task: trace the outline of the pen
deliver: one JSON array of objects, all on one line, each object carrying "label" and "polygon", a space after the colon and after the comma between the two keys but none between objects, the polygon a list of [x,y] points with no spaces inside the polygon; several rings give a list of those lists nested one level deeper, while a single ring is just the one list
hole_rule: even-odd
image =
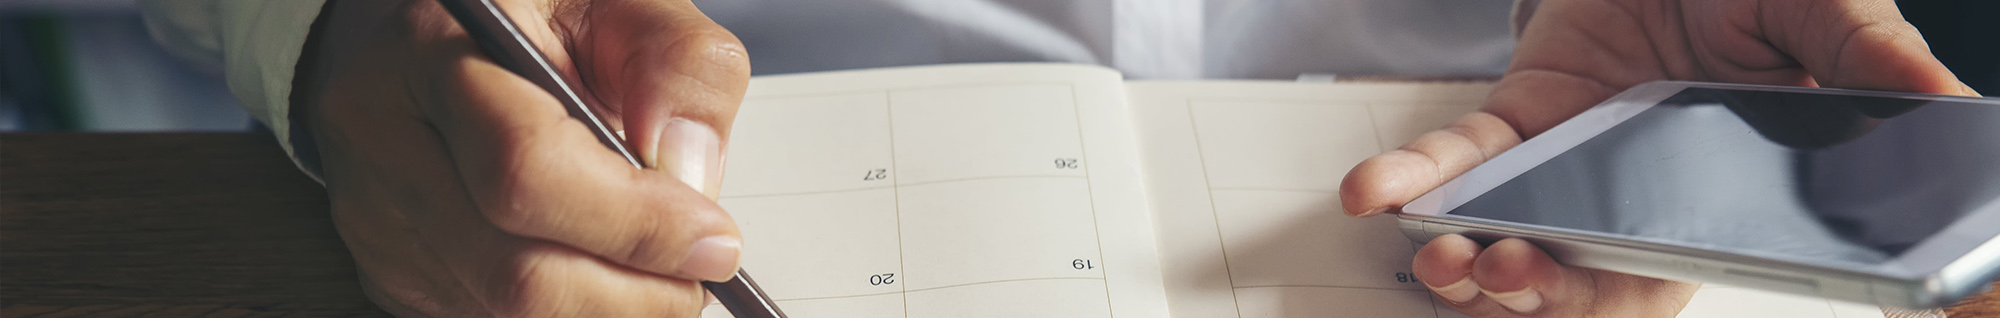
[{"label": "pen", "polygon": [[[438,0],[485,53],[496,63],[509,71],[527,79],[556,97],[571,116],[585,123],[601,143],[619,154],[636,167],[644,169],[644,165],[623,146],[620,138],[613,136],[603,123],[582,101],[572,88],[565,82],[536,47],[508,18],[505,12],[491,0]],[[739,268],[735,276],[725,282],[705,282],[701,283],[735,318],[782,318],[786,317],[754,282],[745,270]]]}]

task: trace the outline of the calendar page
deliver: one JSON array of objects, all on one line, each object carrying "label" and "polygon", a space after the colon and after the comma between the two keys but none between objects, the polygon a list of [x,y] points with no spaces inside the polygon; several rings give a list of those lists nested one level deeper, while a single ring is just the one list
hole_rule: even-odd
[{"label": "calendar page", "polygon": [[[1477,108],[1492,85],[1479,83],[1303,83],[1240,81],[1124,82],[1117,71],[1100,67],[1056,64],[973,64],[755,77],[732,130],[720,202],[743,230],[743,264],[781,308],[794,317],[1463,317],[1437,302],[1408,271],[1417,245],[1402,237],[1392,217],[1350,218],[1339,211],[1338,186],[1347,169],[1365,158],[1393,148]],[[1882,317],[1874,307],[1711,284],[1701,288],[1682,317]],[[703,317],[730,317],[720,305],[710,305]]]},{"label": "calendar page", "polygon": [[[1314,83],[1201,81],[1197,82],[1133,82],[1127,86],[1138,126],[1172,317],[1464,317],[1437,301],[1409,271],[1417,245],[1401,234],[1393,216],[1351,218],[1342,213],[1337,189],[1347,170],[1370,156],[1390,150],[1478,108],[1493,86],[1483,83]],[[1700,288],[1681,317],[1883,317],[1881,310],[1869,306],[1710,284]]]},{"label": "calendar page", "polygon": [[[1166,307],[1129,114],[1120,75],[1111,69],[1087,66],[1036,64],[987,64],[842,72],[755,78],[732,131],[720,203],[736,219],[745,240],[744,266],[783,310],[796,317],[1167,317]],[[705,317],[729,317],[721,306],[709,306]]]}]

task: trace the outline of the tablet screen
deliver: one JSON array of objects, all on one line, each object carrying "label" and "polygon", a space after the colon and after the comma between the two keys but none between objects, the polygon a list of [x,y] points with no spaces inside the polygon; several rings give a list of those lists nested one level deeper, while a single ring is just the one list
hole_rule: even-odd
[{"label": "tablet screen", "polygon": [[1689,246],[1758,251],[1805,257],[1878,264],[1894,258],[1974,210],[2000,204],[2000,107],[1962,102],[1701,88],[1689,88],[1568,150],[1452,210],[1450,214],[1587,231],[1627,235],[1637,239]]}]

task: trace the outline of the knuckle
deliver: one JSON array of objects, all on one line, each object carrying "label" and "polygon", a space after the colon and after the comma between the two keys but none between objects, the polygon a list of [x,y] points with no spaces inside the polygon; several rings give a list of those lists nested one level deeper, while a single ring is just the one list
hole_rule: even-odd
[{"label": "knuckle", "polygon": [[692,57],[728,65],[741,65],[747,68],[749,63],[746,50],[740,40],[729,31],[721,26],[710,23],[704,23],[687,26],[675,40],[670,43],[669,47],[686,56]]},{"label": "knuckle", "polygon": [[1479,141],[1488,138],[1479,130],[1470,126],[1456,124],[1446,127],[1443,131],[1448,132],[1451,137],[1448,140],[1464,149],[1467,155],[1473,156],[1480,161],[1493,157],[1487,153],[1487,149],[1481,146]]},{"label": "knuckle", "polygon": [[[422,61],[428,61],[433,63],[423,63],[406,69],[407,74],[406,78],[411,78],[416,91],[429,92],[436,94],[424,104],[436,107],[456,107],[460,109],[467,107],[474,94],[480,91],[479,83],[468,79],[475,79],[481,76],[478,64],[482,62],[469,54],[449,57],[433,52],[418,52],[415,57]],[[445,116],[456,112],[441,112],[434,109],[431,113],[435,119],[444,120],[453,118]]]},{"label": "knuckle", "polygon": [[1465,138],[1460,132],[1452,128],[1434,130],[1420,135],[1404,149],[1416,152],[1435,158],[1441,158],[1447,156],[1451,151],[1463,149],[1456,149]]},{"label": "knuckle", "polygon": [[558,315],[563,302],[565,293],[561,288],[559,271],[554,268],[556,262],[550,262],[543,253],[524,252],[522,256],[503,270],[493,274],[494,288],[489,288],[487,305],[492,313],[501,317],[552,317]]},{"label": "knuckle", "polygon": [[405,43],[417,47],[425,47],[447,38],[462,37],[464,32],[441,4],[433,1],[409,1],[391,10],[385,25],[388,29],[381,34],[393,34],[400,35]]},{"label": "knuckle", "polygon": [[634,227],[633,239],[624,255],[624,263],[636,267],[655,270],[672,268],[676,265],[671,256],[679,254],[669,250],[680,250],[672,247],[664,241],[667,237],[661,234],[662,229],[654,214],[647,213],[638,215],[639,219],[628,225]]},{"label": "knuckle", "polygon": [[662,43],[661,53],[682,65],[697,65],[707,69],[702,72],[713,72],[730,77],[747,77],[751,66],[745,47],[735,35],[726,29],[711,22],[704,21],[699,23],[684,23],[674,26],[669,40]]},{"label": "knuckle", "polygon": [[399,72],[398,78],[404,79],[401,89],[408,94],[422,115],[439,128],[451,130],[453,124],[470,118],[472,104],[480,102],[480,94],[486,90],[475,80],[488,75],[491,71],[482,69],[484,61],[476,55],[459,52],[446,53],[436,50],[416,49],[409,58],[414,59],[405,66],[388,72]]},{"label": "knuckle", "polygon": [[488,189],[476,196],[482,213],[498,228],[512,234],[528,236],[536,236],[540,227],[547,223],[553,212],[548,210],[551,205],[546,201],[556,199],[547,197],[548,189],[542,189],[545,180],[541,180],[550,173],[544,164],[552,161],[539,157],[552,155],[545,152],[535,151],[528,145],[537,141],[534,125],[508,131],[520,134],[499,136],[513,141],[499,143],[499,155],[490,159],[494,173],[486,174]]},{"label": "knuckle", "polygon": [[653,77],[639,80],[668,83],[676,88],[673,98],[695,103],[679,104],[698,116],[710,116],[731,112],[746,91],[752,67],[744,45],[729,31],[705,19],[685,18],[656,27],[657,32],[651,32],[645,46],[636,48],[650,66],[662,68],[650,70],[659,73],[639,73],[631,76]]}]

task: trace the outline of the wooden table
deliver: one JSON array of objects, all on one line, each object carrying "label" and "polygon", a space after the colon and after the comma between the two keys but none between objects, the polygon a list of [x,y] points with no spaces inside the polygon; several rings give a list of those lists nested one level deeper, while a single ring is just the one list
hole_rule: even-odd
[{"label": "wooden table", "polygon": [[[209,316],[232,317],[301,316],[387,316],[362,295],[351,258],[333,228],[322,188],[296,170],[268,135],[243,133],[208,134],[0,134],[0,317],[137,316]],[[1951,317],[2000,317],[2000,294],[1986,293],[1948,309]]]}]

